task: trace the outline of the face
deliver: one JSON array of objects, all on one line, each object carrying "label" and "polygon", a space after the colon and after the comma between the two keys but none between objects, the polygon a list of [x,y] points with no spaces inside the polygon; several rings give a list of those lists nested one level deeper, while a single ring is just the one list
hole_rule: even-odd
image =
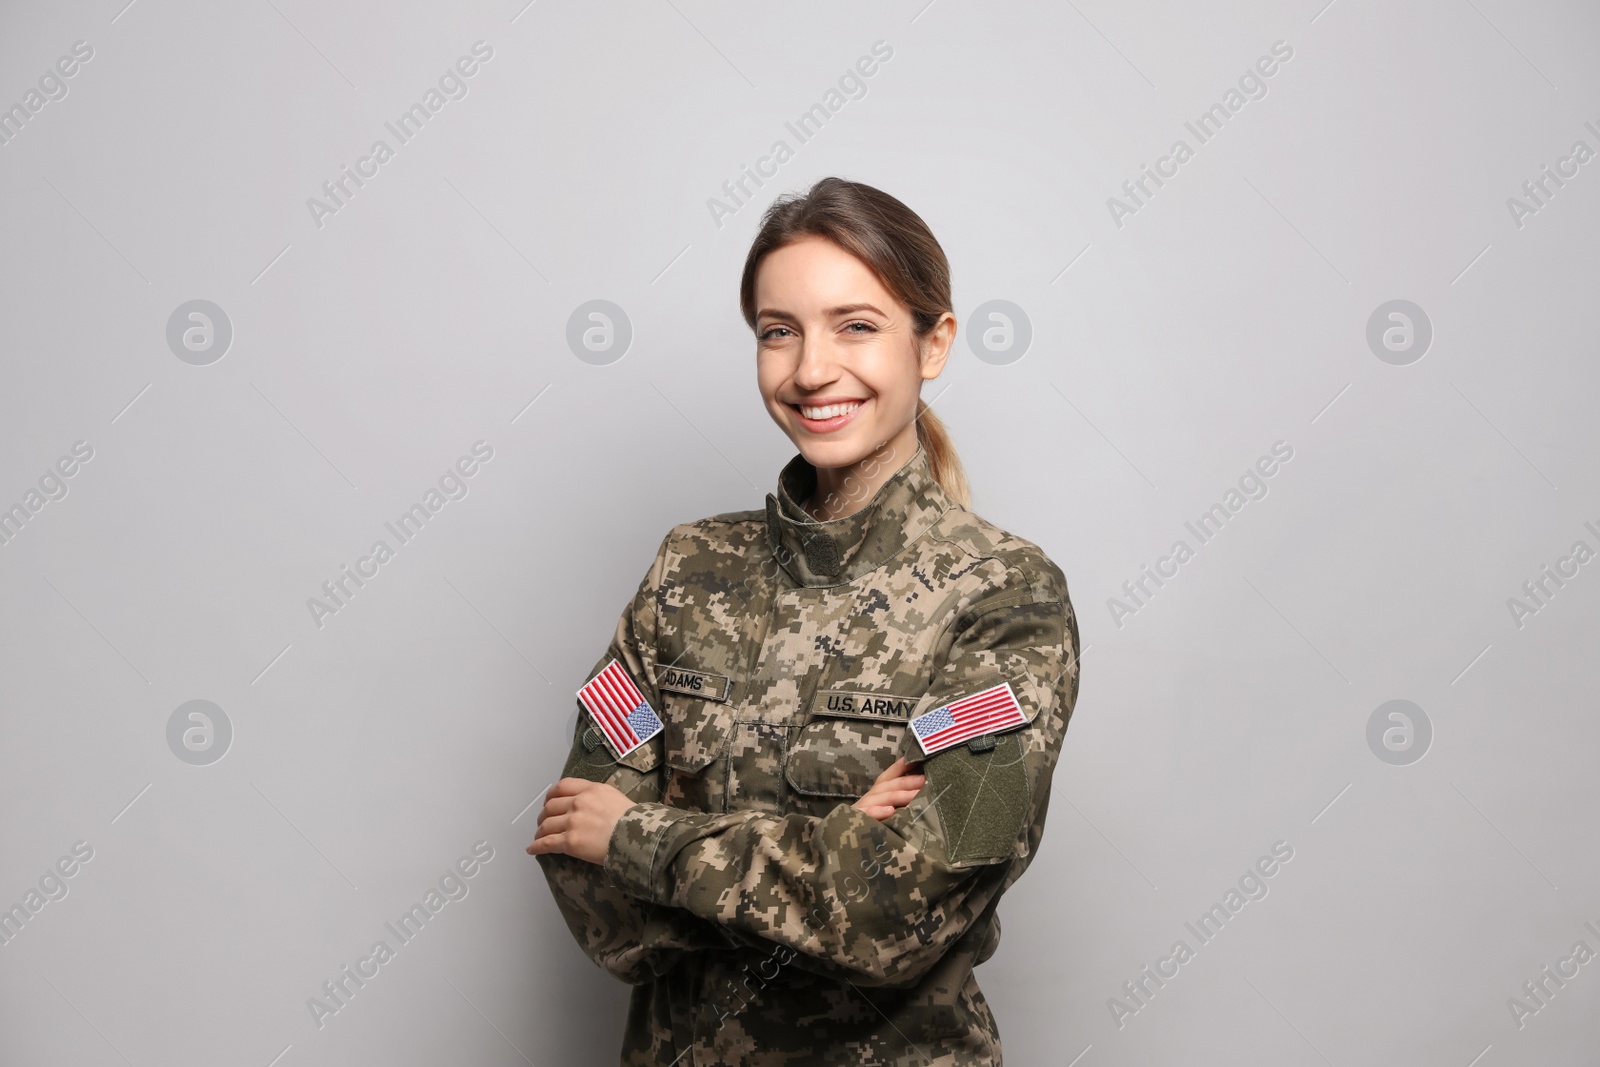
[{"label": "face", "polygon": [[758,385],[767,410],[808,462],[819,469],[847,468],[870,456],[879,446],[892,442],[909,457],[915,446],[914,416],[921,383],[941,373],[955,332],[955,317],[947,311],[927,336],[917,338],[910,310],[889,293],[865,264],[827,239],[807,236],[767,254],[758,270],[754,289],[757,318]]}]

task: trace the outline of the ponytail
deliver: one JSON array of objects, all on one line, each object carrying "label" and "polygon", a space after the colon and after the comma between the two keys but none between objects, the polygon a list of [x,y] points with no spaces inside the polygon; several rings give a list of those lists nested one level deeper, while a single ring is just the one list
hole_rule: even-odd
[{"label": "ponytail", "polygon": [[970,491],[961,463],[945,427],[926,402],[918,398],[916,420],[918,441],[927,456],[932,476],[944,492],[963,508],[971,509]]}]

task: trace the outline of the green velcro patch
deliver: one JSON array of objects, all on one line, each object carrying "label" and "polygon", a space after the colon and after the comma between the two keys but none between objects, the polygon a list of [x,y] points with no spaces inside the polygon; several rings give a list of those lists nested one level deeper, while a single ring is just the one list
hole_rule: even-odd
[{"label": "green velcro patch", "polygon": [[1026,817],[1030,799],[1029,775],[1023,756],[1020,729],[995,736],[995,747],[977,754],[960,744],[927,758],[923,770],[936,802],[943,827],[950,861],[957,864],[981,863],[1004,860],[1012,856]]},{"label": "green velcro patch", "polygon": [[560,777],[574,777],[590,781],[603,782],[619,767],[618,762],[604,741],[598,738],[598,733],[589,723],[588,716],[582,715],[579,720],[575,739],[561,773]]}]

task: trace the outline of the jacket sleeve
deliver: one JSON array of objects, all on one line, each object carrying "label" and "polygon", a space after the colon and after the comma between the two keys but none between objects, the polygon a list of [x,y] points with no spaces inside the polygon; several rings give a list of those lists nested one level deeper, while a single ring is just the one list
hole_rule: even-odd
[{"label": "jacket sleeve", "polygon": [[[1041,837],[1050,781],[1078,689],[1078,633],[1063,576],[1045,559],[1041,576],[996,589],[975,601],[952,625],[918,713],[1008,681],[1029,722],[995,736],[994,747],[964,744],[937,752],[923,762],[928,781],[913,803],[881,822],[842,802],[824,817],[764,812],[698,813],[643,801],[624,813],[610,839],[604,868],[639,898],[685,910],[721,926],[742,943],[774,942],[794,950],[798,965],[866,985],[901,987],[915,984],[989,909],[990,903],[1022,873]],[[909,759],[923,758],[909,727],[900,752]]]},{"label": "jacket sleeve", "polygon": [[[685,911],[644,900],[617,882],[600,866],[560,853],[542,853],[537,856],[558,907],[579,946],[596,963],[619,980],[633,984],[643,984],[669,971],[686,953],[729,946],[730,940],[719,927]],[[560,775],[609,783],[637,801],[653,801],[661,796],[660,737],[648,742],[619,762],[580,705],[572,746]],[[654,681],[656,600],[668,541],[664,541],[652,567],[620,619],[609,647],[587,677],[593,677],[612,659],[619,660],[657,710],[662,706]]]}]

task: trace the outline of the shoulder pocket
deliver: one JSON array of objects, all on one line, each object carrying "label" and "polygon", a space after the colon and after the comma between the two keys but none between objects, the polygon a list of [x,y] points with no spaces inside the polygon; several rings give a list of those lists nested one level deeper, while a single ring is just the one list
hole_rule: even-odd
[{"label": "shoulder pocket", "polygon": [[927,757],[922,770],[926,777],[925,789],[930,790],[936,804],[950,862],[958,866],[992,863],[1017,855],[1031,795],[1031,784],[1020,729],[994,736],[995,746],[975,753],[968,745],[958,745]]},{"label": "shoulder pocket", "polygon": [[[1027,734],[1037,720],[1039,708],[1013,689],[1022,722],[1002,713],[996,717],[998,728],[925,755],[912,728],[907,729],[898,753],[911,761],[921,761],[927,790],[936,805],[949,861],[958,867],[992,863],[1025,854],[1027,845],[1020,839],[1031,803],[1032,783],[1026,758],[1030,739]],[[912,720],[942,707],[947,709],[1009,680],[998,673],[969,680],[958,693],[938,692],[925,695],[914,710]]]}]

